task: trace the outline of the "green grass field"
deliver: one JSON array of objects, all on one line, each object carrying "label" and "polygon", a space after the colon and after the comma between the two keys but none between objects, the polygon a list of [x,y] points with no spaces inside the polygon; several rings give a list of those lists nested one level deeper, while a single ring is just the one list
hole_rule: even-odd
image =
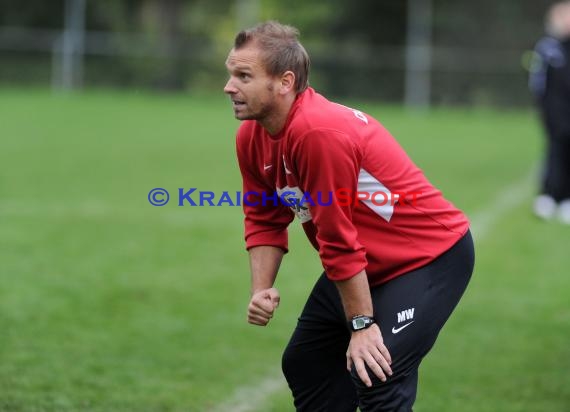
[{"label": "green grass field", "polygon": [[[320,262],[296,222],[291,228],[291,251],[285,260],[277,284],[283,298],[276,317],[268,328],[251,327],[245,320],[249,283],[247,256],[242,243],[241,209],[237,207],[177,207],[175,199],[178,188],[218,191],[240,191],[240,179],[234,155],[234,132],[238,125],[224,96],[198,98],[92,92],[77,96],[55,96],[39,91],[1,90],[0,99],[0,411],[293,411],[289,392],[279,378],[280,356],[311,286],[320,271]],[[570,411],[570,227],[536,221],[529,213],[534,183],[523,184],[540,157],[542,134],[532,111],[464,110],[437,109],[427,114],[409,114],[397,108],[345,102],[369,112],[385,123],[429,177],[455,203],[473,218],[478,249],[475,275],[465,297],[422,366],[416,412]],[[171,191],[171,203],[155,208],[147,202],[148,191],[159,186]],[[513,201],[509,191],[522,181],[524,190],[519,201]]]}]

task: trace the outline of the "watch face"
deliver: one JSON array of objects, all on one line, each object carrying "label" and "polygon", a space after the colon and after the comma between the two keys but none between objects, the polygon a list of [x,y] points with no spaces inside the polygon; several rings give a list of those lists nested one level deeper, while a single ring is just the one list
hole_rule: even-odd
[{"label": "watch face", "polygon": [[354,319],[353,321],[353,325],[355,329],[361,329],[365,327],[366,325],[366,323],[364,319],[358,318],[360,319]]}]

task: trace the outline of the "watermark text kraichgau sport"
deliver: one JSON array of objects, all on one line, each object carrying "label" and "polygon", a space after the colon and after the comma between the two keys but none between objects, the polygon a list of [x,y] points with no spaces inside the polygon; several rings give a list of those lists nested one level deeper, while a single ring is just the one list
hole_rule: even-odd
[{"label": "watermark text kraichgau sport", "polygon": [[[283,189],[272,193],[251,191],[246,192],[238,191],[223,191],[219,192],[198,190],[197,188],[178,188],[175,198],[178,206],[204,207],[211,206],[272,206],[276,207],[281,205],[294,208],[310,206],[345,206],[355,205],[358,201],[369,202],[376,206],[410,205],[414,206],[418,198],[423,193],[415,191],[407,191],[391,192],[379,191],[373,192],[353,190],[345,188],[340,188],[333,191],[325,192],[319,191],[314,193]],[[148,194],[148,202],[154,206],[164,206],[170,202],[171,198],[170,194],[165,188],[154,188]]]}]

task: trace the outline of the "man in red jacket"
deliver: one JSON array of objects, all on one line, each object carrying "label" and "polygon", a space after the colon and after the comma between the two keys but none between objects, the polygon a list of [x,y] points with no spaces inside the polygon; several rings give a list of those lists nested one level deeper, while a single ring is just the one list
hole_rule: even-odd
[{"label": "man in red jacket", "polygon": [[273,286],[282,257],[288,251],[287,228],[294,217],[298,217],[310,241],[318,251],[324,270],[311,293],[283,357],[283,369],[298,411],[355,411],[358,405],[362,411],[410,411],[416,396],[419,365],[464,292],[472,273],[474,261],[473,245],[467,218],[435,189],[386,129],[376,120],[362,112],[327,100],[308,86],[309,57],[299,41],[297,29],[275,22],[268,22],[238,33],[226,63],[230,77],[223,91],[231,98],[235,117],[243,121],[237,134],[237,154],[243,179],[246,247],[249,252],[252,277],[252,294],[248,309],[248,322],[265,327],[273,315],[281,297]]}]

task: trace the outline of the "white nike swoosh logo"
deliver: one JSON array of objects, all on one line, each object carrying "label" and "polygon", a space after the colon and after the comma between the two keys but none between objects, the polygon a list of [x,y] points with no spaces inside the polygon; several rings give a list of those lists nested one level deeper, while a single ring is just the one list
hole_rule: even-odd
[{"label": "white nike swoosh logo", "polygon": [[392,333],[395,334],[399,333],[402,330],[413,323],[415,321],[412,321],[404,325],[399,328],[392,327]]},{"label": "white nike swoosh logo", "polygon": [[267,170],[271,168],[273,166],[271,165],[264,165],[264,170]]}]

